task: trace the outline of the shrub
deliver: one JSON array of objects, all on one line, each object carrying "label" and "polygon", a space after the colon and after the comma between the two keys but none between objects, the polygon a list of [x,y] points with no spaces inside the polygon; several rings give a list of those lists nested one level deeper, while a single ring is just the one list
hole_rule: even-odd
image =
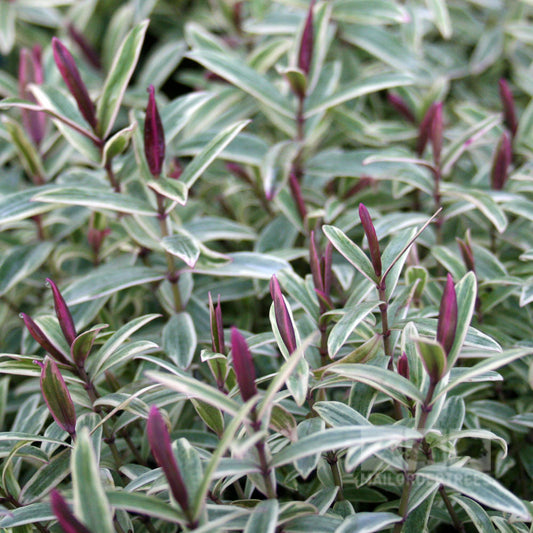
[{"label": "shrub", "polygon": [[533,463],[531,398],[532,322],[532,137],[530,1],[431,0],[233,1],[214,2],[26,0],[0,3],[1,94],[0,301],[1,329],[0,400],[0,528],[7,531],[148,532],[177,530],[271,532],[529,531]]}]

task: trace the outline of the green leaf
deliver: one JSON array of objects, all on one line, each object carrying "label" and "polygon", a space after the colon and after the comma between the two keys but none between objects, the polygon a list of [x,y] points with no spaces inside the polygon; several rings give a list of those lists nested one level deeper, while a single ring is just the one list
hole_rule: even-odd
[{"label": "green leaf", "polygon": [[16,33],[15,32],[15,26],[16,18],[15,5],[11,2],[0,2],[0,53],[5,56],[9,54],[15,42]]},{"label": "green leaf", "polygon": [[503,233],[507,226],[508,222],[504,212],[494,200],[487,193],[477,190],[471,190],[461,187],[456,184],[443,183],[441,189],[443,198],[454,198],[466,201],[479,209],[488,220],[492,223],[499,233]]},{"label": "green leaf", "polygon": [[83,364],[90,353],[96,338],[100,331],[109,326],[106,324],[99,324],[92,327],[88,330],[78,335],[75,339],[71,346],[71,354],[73,361],[82,366]]},{"label": "green leaf", "polygon": [[225,128],[210,141],[195,157],[187,166],[180,177],[180,180],[189,190],[196,181],[213,161],[250,121],[246,120],[231,125]]},{"label": "green leaf", "polygon": [[41,187],[36,187],[10,194],[5,194],[0,197],[0,224],[4,225],[24,219],[53,210],[56,206],[51,204],[41,203],[32,200],[37,191],[44,191],[50,190],[50,186],[43,186]]},{"label": "green leaf", "polygon": [[279,504],[277,500],[271,499],[260,502],[260,503],[255,507],[246,524],[246,528],[244,529],[244,533],[275,533],[276,529],[279,511]]},{"label": "green leaf", "polygon": [[186,56],[199,63],[209,70],[220,76],[255,98],[268,107],[278,113],[290,118],[294,118],[294,111],[288,101],[277,88],[263,75],[247,66],[243,60],[226,53],[203,49],[204,50],[195,50]]},{"label": "green leaf", "polygon": [[462,467],[439,465],[432,465],[420,469],[416,475],[434,481],[459,492],[473,499],[482,504],[497,510],[515,515],[519,518],[527,521],[531,521],[531,515],[522,501],[506,489],[490,476],[474,469]]},{"label": "green leaf", "polygon": [[91,375],[96,374],[106,362],[127,339],[146,324],[162,315],[157,314],[149,314],[137,318],[127,323],[111,335],[95,355],[94,353],[87,362],[87,369]]},{"label": "green leaf", "polygon": [[103,533],[114,533],[111,509],[108,502],[100,479],[99,468],[91,442],[88,428],[83,428],[76,440],[71,459],[71,467],[73,482],[74,508],[76,515],[93,531]]},{"label": "green leaf", "polygon": [[53,189],[39,193],[31,199],[41,202],[80,206],[91,208],[96,210],[103,209],[125,213],[156,216],[155,210],[147,203],[137,198],[121,193],[115,193],[88,187],[84,188],[80,187],[57,187]]},{"label": "green leaf", "polygon": [[377,278],[370,260],[360,247],[354,243],[339,229],[333,226],[325,225],[323,228],[323,232],[337,250],[362,274],[368,279],[375,284],[377,282]]},{"label": "green leaf", "polygon": [[196,411],[206,425],[219,436],[224,432],[224,418],[220,410],[206,403],[196,399],[190,399]]},{"label": "green leaf", "polygon": [[104,147],[102,160],[104,165],[111,162],[114,157],[124,152],[132,136],[134,131],[137,127],[137,123],[135,121],[134,123],[121,130],[116,133],[105,143]]},{"label": "green leaf", "polygon": [[406,21],[409,15],[404,7],[395,3],[393,0],[373,0],[371,3],[366,0],[338,0],[334,3],[332,17],[337,20],[343,23],[351,23],[375,25],[379,24],[402,23]]},{"label": "green leaf", "polygon": [[402,521],[402,518],[396,514],[388,512],[359,512],[354,515],[346,518],[341,526],[335,530],[335,533],[373,533],[386,529],[391,525]]},{"label": "green leaf", "polygon": [[254,230],[250,227],[228,219],[220,217],[204,216],[184,223],[183,227],[200,242],[206,242],[216,240],[255,240],[257,236]]},{"label": "green leaf", "polygon": [[450,17],[446,3],[444,0],[426,0],[429,9],[433,15],[434,21],[441,34],[444,39],[449,39],[452,35],[452,27]]},{"label": "green leaf", "polygon": [[171,178],[161,177],[158,179],[149,181],[147,184],[151,189],[163,196],[181,205],[185,205],[187,203],[188,193],[188,187],[181,181]]},{"label": "green leaf", "polygon": [[[314,418],[306,419],[299,423],[297,430],[298,441],[299,441],[313,435],[317,435],[323,432],[325,428],[324,421],[319,418],[315,417]],[[320,457],[320,452],[313,455],[308,455],[295,461],[294,462],[294,467],[305,481],[309,476],[317,467]]]},{"label": "green leaf", "polygon": [[271,463],[273,467],[278,467],[317,453],[345,449],[367,443],[378,442],[390,438],[396,438],[400,440],[413,440],[421,437],[419,432],[411,429],[392,426],[374,426],[362,425],[360,426],[350,426],[326,429],[319,434],[312,434],[286,447],[274,456]]},{"label": "green leaf", "polygon": [[104,265],[70,284],[63,293],[63,295],[68,304],[71,305],[96,299],[103,296],[115,293],[126,288],[163,280],[167,276],[159,270],[154,268],[135,266],[122,267],[118,269],[116,266],[110,266]]},{"label": "green leaf", "polygon": [[452,499],[462,507],[467,514],[473,524],[480,533],[495,533],[495,531],[489,516],[483,508],[476,502],[469,498],[458,495],[453,495]]},{"label": "green leaf", "polygon": [[184,481],[191,506],[196,507],[196,505],[203,506],[197,500],[198,496],[202,496],[201,492],[201,488],[203,477],[203,470],[199,452],[184,438],[179,438],[174,444],[176,452],[175,455],[179,469]]},{"label": "green leaf", "polygon": [[363,319],[377,307],[378,302],[358,304],[349,308],[345,308],[342,317],[332,329],[328,338],[327,344],[329,356],[333,359],[340,349],[344,344],[352,332]]},{"label": "green leaf", "polygon": [[117,509],[122,509],[128,511],[145,515],[171,522],[185,522],[185,518],[174,506],[163,501],[160,498],[137,492],[128,492],[124,490],[116,490],[114,491],[107,491],[106,495],[110,505]]},{"label": "green leaf", "polygon": [[417,338],[416,341],[419,353],[428,374],[433,383],[437,383],[444,375],[447,369],[447,362],[446,355],[442,346],[439,342],[429,339],[421,338]]},{"label": "green leaf", "polygon": [[239,404],[221,392],[207,384],[185,375],[168,374],[164,374],[160,372],[149,371],[145,373],[149,379],[161,384],[170,389],[184,394],[190,398],[196,398],[202,401],[220,409],[234,416],[236,415],[240,408]]},{"label": "green leaf", "polygon": [[353,83],[346,87],[342,88],[334,94],[316,103],[311,107],[305,110],[305,118],[310,118],[318,113],[322,112],[356,98],[386,89],[390,89],[396,87],[410,85],[414,82],[413,78],[405,74],[397,73],[387,73],[374,75],[362,80]]},{"label": "green leaf", "polygon": [[125,92],[138,60],[141,50],[149,21],[143,21],[132,29],[126,36],[119,49],[114,56],[114,60],[104,84],[97,106],[97,112],[98,128],[101,138],[107,138],[113,126],[117,115]]},{"label": "green leaf", "polygon": [[405,397],[406,397],[422,402],[423,398],[422,393],[408,380],[396,373],[386,369],[371,365],[357,364],[348,364],[344,365],[337,365],[329,369],[328,373],[336,374],[354,381],[365,383],[383,392],[403,404],[407,404]]},{"label": "green leaf", "polygon": [[268,280],[281,269],[290,268],[289,263],[272,255],[252,252],[237,252],[228,254],[229,262],[213,267],[206,267],[199,265],[195,266],[194,273],[207,274],[215,276],[224,276],[239,277]]},{"label": "green leaf", "polygon": [[10,511],[7,515],[0,519],[0,528],[7,530],[7,528],[12,528],[29,524],[34,525],[39,522],[44,522],[54,520],[55,516],[51,510],[50,503],[33,503]]},{"label": "green leaf", "polygon": [[187,264],[191,268],[193,269],[200,255],[200,250],[199,243],[190,235],[188,233],[178,229],[173,235],[165,237],[161,240],[161,244],[164,249],[171,254],[179,258]]},{"label": "green leaf", "polygon": [[0,295],[6,294],[14,285],[26,279],[43,264],[53,249],[53,244],[49,242],[42,242],[35,244],[18,246],[13,248],[4,256],[3,260],[0,264]]},{"label": "green leaf", "polygon": [[189,367],[191,363],[196,349],[197,339],[194,324],[190,315],[186,312],[174,314],[163,329],[163,348],[172,361],[179,367],[185,369]]}]

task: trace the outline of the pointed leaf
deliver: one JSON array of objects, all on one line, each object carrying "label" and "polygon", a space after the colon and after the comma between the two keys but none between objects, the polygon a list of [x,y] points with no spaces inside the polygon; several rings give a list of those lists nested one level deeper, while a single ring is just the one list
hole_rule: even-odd
[{"label": "pointed leaf", "polygon": [[163,329],[163,348],[172,361],[181,368],[185,369],[189,367],[192,361],[196,348],[197,340],[196,331],[191,317],[187,311],[173,315]]}]

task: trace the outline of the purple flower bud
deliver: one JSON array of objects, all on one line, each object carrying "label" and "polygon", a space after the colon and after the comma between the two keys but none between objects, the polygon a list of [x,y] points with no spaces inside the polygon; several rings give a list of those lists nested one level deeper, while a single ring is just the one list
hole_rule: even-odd
[{"label": "purple flower bud", "polygon": [[161,467],[168,482],[172,493],[174,497],[184,512],[188,512],[189,504],[187,490],[180,472],[171,446],[171,442],[169,432],[164,420],[159,410],[156,406],[152,406],[149,413],[147,424],[147,435],[149,444],[153,455],[157,463]]},{"label": "purple flower bud", "polygon": [[73,319],[69,309],[57,286],[50,278],[45,279],[52,289],[53,293],[55,312],[64,336],[70,347],[77,335]]},{"label": "purple flower bud", "polygon": [[506,132],[504,132],[497,146],[493,162],[491,173],[491,186],[493,190],[501,190],[503,189],[508,177],[508,172],[512,159],[512,149],[511,142]]},{"label": "purple flower bud", "polygon": [[215,307],[212,300],[211,293],[209,293],[208,298],[209,298],[210,320],[211,331],[212,349],[215,352],[225,354],[225,342],[221,307],[220,294],[218,297],[217,306]]},{"label": "purple flower bud", "polygon": [[[40,46],[35,46],[31,53],[25,48],[21,49],[19,63],[19,94],[21,98],[32,102],[36,102],[34,96],[28,89],[28,85],[32,83],[39,85],[43,83],[43,73]],[[46,117],[45,113],[38,111],[33,111],[21,108],[23,126],[30,136],[36,146],[39,147],[45,134],[46,124]]]},{"label": "purple flower bud", "polygon": [[324,293],[324,284],[322,276],[321,267],[321,258],[316,246],[315,239],[315,235],[314,231],[311,231],[310,240],[310,267],[312,275],[315,288]]},{"label": "purple flower bud", "polygon": [[507,81],[504,79],[500,79],[499,82],[500,97],[503,107],[504,123],[510,131],[513,139],[515,135],[518,127],[513,95]]},{"label": "purple flower bud", "polygon": [[52,511],[57,519],[61,527],[65,533],[91,533],[91,531],[80,522],[75,516],[64,499],[56,489],[52,489],[50,496],[50,500]]},{"label": "purple flower bud", "polygon": [[443,136],[443,119],[442,110],[443,106],[442,101],[436,104],[433,116],[431,127],[430,135],[431,141],[433,148],[433,157],[435,166],[439,167],[442,148]]},{"label": "purple flower bud", "polygon": [[328,301],[330,298],[333,272],[332,274],[332,261],[333,247],[332,243],[328,239],[326,246],[324,255],[321,261],[323,275],[324,285],[324,291],[328,298]]},{"label": "purple flower bud", "polygon": [[475,265],[472,247],[470,237],[470,232],[468,229],[464,240],[456,237],[456,240],[459,246],[463,261],[467,269],[475,273]]},{"label": "purple flower bud", "polygon": [[53,36],[52,44],[54,59],[63,79],[77,103],[79,109],[82,115],[95,131],[97,123],[94,104],[90,98],[88,91],[81,77],[73,57],[68,50],[59,39]]},{"label": "purple flower bud", "polygon": [[311,0],[304,29],[302,34],[298,57],[298,68],[308,76],[310,70],[312,61],[314,40],[313,29],[313,14],[314,0]]},{"label": "purple flower bud", "polygon": [[73,438],[75,438],[76,414],[73,402],[71,396],[64,380],[55,362],[46,356],[41,370],[40,387],[44,399],[52,416],[58,425],[68,433]]},{"label": "purple flower bud", "polygon": [[397,368],[398,370],[398,374],[405,378],[409,380],[410,376],[409,367],[409,362],[407,356],[405,352],[403,352],[401,356],[398,359]]},{"label": "purple flower bud", "polygon": [[270,286],[270,290],[272,298],[274,302],[274,308],[276,320],[276,323],[283,341],[289,353],[293,353],[296,350],[297,346],[295,333],[291,318],[282,294],[281,288],[275,275],[271,277]]},{"label": "purple flower bud", "polygon": [[379,278],[382,273],[382,268],[380,248],[375,228],[365,204],[360,203],[359,208],[359,215],[366,236],[368,241],[370,254],[375,274]]},{"label": "purple flower bud", "polygon": [[421,122],[419,126],[419,132],[417,141],[416,150],[418,156],[422,156],[428,141],[430,138],[432,127],[433,122],[433,118],[437,104],[433,103],[428,109]]},{"label": "purple flower bud", "polygon": [[149,98],[146,111],[144,135],[144,146],[146,159],[151,173],[155,178],[161,174],[165,153],[165,143],[164,132],[161,120],[155,99],[155,90],[152,84],[148,90],[149,94]]},{"label": "purple flower bud", "polygon": [[231,338],[233,365],[242,399],[246,402],[258,393],[255,381],[255,371],[252,356],[244,338],[237,328],[231,327]]},{"label": "purple flower bud", "polygon": [[442,346],[446,354],[449,354],[454,343],[457,325],[458,309],[455,288],[452,276],[448,272],[447,281],[443,293],[440,306],[437,330],[437,340]]},{"label": "purple flower bud", "polygon": [[389,91],[387,94],[387,98],[392,107],[402,116],[410,123],[415,124],[416,122],[415,116],[404,100],[398,95]]},{"label": "purple flower bud", "polygon": [[100,70],[101,68],[101,62],[99,57],[96,51],[88,41],[75,27],[71,22],[67,27],[69,35],[74,42],[76,43],[83,54],[85,58],[95,69]]},{"label": "purple flower bud", "polygon": [[49,354],[62,364],[70,365],[69,360],[56,348],[37,324],[29,316],[24,313],[20,313],[20,316],[23,320],[25,325],[33,339]]},{"label": "purple flower bud", "polygon": [[303,221],[305,221],[307,217],[307,211],[303,197],[301,192],[301,188],[297,178],[295,174],[292,171],[289,176],[289,184],[293,198],[296,204],[299,213]]}]

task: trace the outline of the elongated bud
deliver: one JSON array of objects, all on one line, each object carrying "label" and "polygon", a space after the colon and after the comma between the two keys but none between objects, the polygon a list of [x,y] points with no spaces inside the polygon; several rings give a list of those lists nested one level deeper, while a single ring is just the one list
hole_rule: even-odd
[{"label": "elongated bud", "polygon": [[161,174],[165,153],[165,143],[164,132],[161,120],[155,99],[155,90],[153,84],[148,88],[149,98],[146,111],[144,135],[144,147],[146,159],[151,173],[155,178]]},{"label": "elongated bud", "polygon": [[65,500],[56,489],[52,489],[50,496],[50,501],[52,510],[61,527],[65,533],[90,533],[92,532],[78,520],[73,513]]},{"label": "elongated bud", "polygon": [[99,57],[96,51],[83,35],[78,31],[71,22],[67,27],[69,35],[73,41],[77,44],[82,53],[85,58],[95,69],[100,70],[101,68],[101,62]]},{"label": "elongated bud", "polygon": [[314,39],[313,22],[313,14],[314,0],[311,0],[304,29],[302,34],[298,57],[298,66],[300,70],[304,72],[308,76],[311,66],[313,54]]},{"label": "elongated bud", "polygon": [[465,239],[456,238],[462,257],[464,263],[467,269],[475,273],[475,265],[473,252],[471,244],[470,231],[468,229],[465,235]]},{"label": "elongated bud", "polygon": [[389,91],[387,94],[387,98],[392,107],[402,116],[409,122],[415,125],[416,121],[415,116],[404,100],[398,95]]},{"label": "elongated bud", "polygon": [[296,204],[299,213],[303,221],[305,221],[307,217],[307,211],[304,200],[302,195],[301,190],[300,184],[295,174],[292,171],[289,176],[289,184],[293,198]]},{"label": "elongated bud", "polygon": [[331,289],[333,276],[332,267],[332,261],[333,247],[332,243],[328,240],[326,244],[324,255],[321,262],[323,275],[324,285],[324,292],[327,296],[329,301],[331,294]]},{"label": "elongated bud", "polygon": [[47,278],[46,281],[52,289],[53,293],[55,312],[64,336],[70,347],[77,335],[73,319],[69,309],[64,299],[55,283],[51,279]]},{"label": "elongated bud", "polygon": [[501,137],[496,150],[491,171],[491,186],[493,190],[502,190],[507,180],[508,172],[512,159],[512,149],[511,142],[508,135],[504,132]]},{"label": "elongated bud", "polygon": [[41,372],[40,385],[42,394],[50,412],[56,423],[70,435],[75,439],[76,414],[73,402],[71,396],[64,380],[55,362],[48,357],[45,357],[44,364],[38,363],[41,367]]},{"label": "elongated bud", "polygon": [[310,240],[310,248],[309,252],[310,256],[310,267],[315,288],[323,292],[324,292],[324,284],[321,269],[321,259],[320,255],[316,246],[315,237],[314,231],[311,231]]},{"label": "elongated bud", "polygon": [[397,367],[398,371],[399,374],[403,377],[409,380],[410,375],[409,368],[409,362],[407,356],[405,352],[403,352],[401,356],[398,359]]},{"label": "elongated bud", "polygon": [[176,459],[172,450],[169,432],[164,420],[159,410],[156,406],[152,406],[149,413],[147,424],[147,435],[152,454],[158,464],[162,469],[167,480],[172,493],[174,497],[184,512],[187,512],[189,508],[189,503],[187,490],[177,464]]},{"label": "elongated bud", "polygon": [[70,363],[66,357],[56,348],[37,324],[29,316],[24,313],[20,313],[20,316],[23,320],[26,327],[33,338],[46,352],[59,362],[70,366]]},{"label": "elongated bud", "polygon": [[443,117],[442,110],[443,106],[442,101],[436,104],[433,116],[430,135],[433,148],[433,157],[435,165],[438,167],[440,166],[440,160],[442,148],[443,138]]},{"label": "elongated bud", "polygon": [[452,276],[448,272],[447,281],[443,293],[440,306],[437,330],[437,340],[442,346],[447,356],[449,354],[454,343],[456,331],[458,311],[455,288]]},{"label": "elongated bud", "polygon": [[212,300],[211,293],[209,293],[208,298],[209,298],[210,320],[212,347],[213,352],[225,354],[225,340],[224,335],[220,295],[218,297],[217,306],[215,307]]},{"label": "elongated bud", "polygon": [[295,333],[291,318],[278,281],[275,275],[271,277],[270,286],[270,290],[272,298],[274,302],[274,308],[276,320],[276,323],[283,341],[289,353],[292,353],[296,350],[297,346]]},{"label": "elongated bud", "polygon": [[504,79],[500,79],[499,84],[500,96],[503,108],[504,122],[507,127],[510,131],[513,139],[515,135],[518,127],[513,95],[507,81]]},{"label": "elongated bud", "polygon": [[73,57],[60,40],[55,37],[52,40],[52,45],[55,62],[63,79],[76,101],[78,107],[82,115],[94,130],[97,128],[97,122],[94,103],[92,102],[85,84],[82,79]]},{"label": "elongated bud", "polygon": [[243,336],[236,327],[231,327],[231,339],[233,366],[242,398],[244,403],[257,394],[257,389],[255,381],[255,370],[251,353]]},{"label": "elongated bud", "polygon": [[421,122],[420,122],[417,142],[416,149],[417,154],[421,157],[424,152],[425,148],[430,138],[433,121],[433,118],[437,104],[433,103],[428,109]]},{"label": "elongated bud", "polygon": [[382,271],[381,254],[377,235],[369,213],[365,205],[360,202],[359,209],[359,215],[366,236],[368,241],[370,254],[375,274],[378,278],[382,275]]},{"label": "elongated bud", "polygon": [[[39,85],[43,83],[43,72],[41,58],[41,51],[39,46],[35,46],[31,53],[25,48],[21,49],[19,63],[19,94],[21,98],[34,102],[36,101],[33,95],[28,89],[28,85],[32,83]],[[46,117],[45,113],[38,111],[33,111],[21,108],[22,120],[24,128],[28,133],[36,146],[39,147],[45,134],[46,124]]]}]

